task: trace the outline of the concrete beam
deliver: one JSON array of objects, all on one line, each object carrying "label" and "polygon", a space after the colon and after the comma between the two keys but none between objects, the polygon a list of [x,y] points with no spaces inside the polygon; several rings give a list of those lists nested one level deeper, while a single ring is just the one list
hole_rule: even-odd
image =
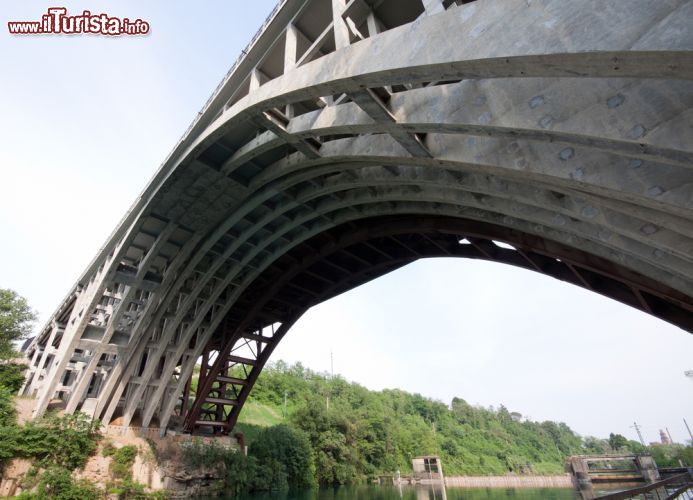
[{"label": "concrete beam", "polygon": [[257,118],[259,124],[275,134],[284,141],[292,146],[309,158],[319,158],[320,154],[318,150],[313,144],[295,137],[288,132],[281,120],[277,118],[276,112],[265,112]]},{"label": "concrete beam", "polygon": [[[373,120],[382,124],[391,125],[396,125],[396,120],[390,112],[380,96],[378,96],[371,88],[349,94],[351,97]],[[404,132],[401,128],[395,126],[386,128],[392,137],[398,142],[413,156],[423,158],[430,158],[432,155],[418,135]]]},{"label": "concrete beam", "polygon": [[329,36],[332,32],[334,23],[331,22],[316,39],[299,59],[296,64],[296,66],[300,66],[312,60],[313,57],[317,54],[321,54],[323,45],[325,44]]}]

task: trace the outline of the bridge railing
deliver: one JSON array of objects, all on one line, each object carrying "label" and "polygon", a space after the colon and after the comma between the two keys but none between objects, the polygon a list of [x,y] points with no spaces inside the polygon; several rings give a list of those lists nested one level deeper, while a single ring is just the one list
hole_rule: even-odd
[{"label": "bridge railing", "polygon": [[[613,493],[598,497],[597,498],[601,500],[620,500],[631,499],[651,492],[655,493],[657,498],[663,500],[675,499],[693,487],[693,477],[689,472],[678,475],[640,487]],[[660,491],[664,495],[660,497]],[[669,490],[675,490],[670,492]]]},{"label": "bridge railing", "polygon": [[184,141],[217,96],[236,69],[244,59],[270,23],[271,23],[281,8],[288,0],[279,0],[267,17],[261,26],[256,32],[250,41],[241,52],[227,72],[221,80],[208,99],[187,128],[173,149],[174,151]]}]

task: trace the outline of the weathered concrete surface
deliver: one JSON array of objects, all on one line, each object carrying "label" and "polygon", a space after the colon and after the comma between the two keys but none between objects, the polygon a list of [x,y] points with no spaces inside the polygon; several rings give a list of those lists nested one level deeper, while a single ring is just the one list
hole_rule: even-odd
[{"label": "weathered concrete surface", "polygon": [[575,488],[570,474],[564,474],[562,475],[540,476],[463,476],[457,477],[453,476],[445,478],[446,486],[472,488]]},{"label": "weathered concrete surface", "polygon": [[[234,306],[287,253],[331,229],[384,216],[446,216],[491,225],[579,250],[643,279],[602,293],[623,301],[623,293],[637,295],[641,309],[683,326],[693,306],[693,89],[693,0],[556,1],[482,0],[444,10],[439,2],[384,2],[378,8],[335,1],[330,17],[303,8],[304,1],[288,0],[205,108],[204,112],[168,158],[28,352],[33,368],[24,393],[38,393],[37,416],[57,393],[71,412],[81,407],[107,422],[118,415],[126,428],[134,419],[147,428],[155,421],[165,428],[190,378],[194,364],[210,343],[223,344],[225,318],[245,315]],[[220,382],[215,399],[220,419],[226,406],[241,406],[245,396],[226,397],[226,387],[239,386],[245,395],[262,366],[260,349],[273,347],[271,336],[259,338],[257,352],[245,352],[251,374],[246,383]],[[679,308],[668,312],[666,300]],[[288,315],[276,320],[291,323]]]}]

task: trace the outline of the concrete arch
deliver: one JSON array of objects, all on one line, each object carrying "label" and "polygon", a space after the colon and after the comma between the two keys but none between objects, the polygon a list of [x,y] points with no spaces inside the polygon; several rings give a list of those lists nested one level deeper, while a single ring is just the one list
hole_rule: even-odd
[{"label": "concrete arch", "polygon": [[[186,395],[176,425],[229,431],[272,348],[309,304],[421,257],[445,254],[499,261],[529,268],[599,292],[690,330],[693,293],[693,33],[680,23],[693,16],[691,0],[611,2],[607,13],[594,8],[599,2],[482,0],[445,9],[443,2],[429,1],[415,20],[399,26],[388,25],[388,8],[395,8],[396,0],[385,0],[377,12],[372,8],[362,20],[351,3],[335,1],[332,22],[322,31],[333,35],[334,48],[323,38],[295,44],[299,27],[312,20],[308,0],[285,0],[207,103],[204,109],[27,352],[32,364],[24,393],[38,393],[37,416],[57,394],[70,412],[80,409],[110,422],[116,415],[126,427],[135,419],[147,427],[156,417],[164,432],[199,358],[218,353],[212,365],[204,364],[201,396],[189,409]],[[349,249],[339,242],[376,252],[350,275],[307,277],[311,244],[324,248],[324,264]],[[228,374],[236,345],[251,350],[244,381]],[[293,294],[269,285],[273,281],[300,288],[297,279],[323,281],[319,291]],[[406,237],[421,247],[419,253],[393,251],[388,237],[406,247]],[[475,240],[471,250],[453,243],[467,233]],[[494,238],[516,245],[515,251],[493,247]],[[282,326],[269,337],[257,332],[276,322]],[[394,224],[403,232],[388,236],[383,220]],[[344,23],[349,17],[355,26],[367,26],[367,36]],[[278,60],[278,39],[288,47]],[[293,270],[282,279],[282,265]]]},{"label": "concrete arch", "polygon": [[[437,256],[479,258],[503,262],[552,275],[549,270],[533,264],[539,255],[525,249],[541,247],[540,238],[519,232],[509,233],[503,227],[438,214],[422,218],[418,216],[380,217],[370,219],[357,228],[344,229],[339,225],[331,231],[342,234],[329,240],[324,252],[319,246],[312,245],[313,251],[306,261],[299,262],[294,260],[288,270],[282,269],[276,276],[279,282],[270,279],[265,287],[271,289],[253,298],[253,307],[246,309],[252,313],[250,319],[246,318],[236,328],[227,328],[225,336],[220,339],[227,347],[214,346],[220,353],[211,370],[212,375],[205,378],[206,384],[189,412],[183,413],[186,429],[193,430],[197,427],[223,423],[218,421],[210,423],[199,419],[199,411],[205,403],[205,398],[214,383],[213,379],[222,370],[229,370],[223,366],[224,353],[245,339],[241,330],[254,319],[254,314],[272,300],[273,295],[304,269],[323,261],[328,253],[337,254],[341,249],[364,243],[373,249],[378,247],[377,237],[414,233],[429,242],[428,248],[412,247],[411,242],[398,244],[411,253],[405,257],[394,258],[386,253],[382,263],[371,264],[371,268],[382,267],[364,278],[356,278],[357,283],[370,280],[419,258]],[[295,300],[297,310],[273,337],[265,339],[270,350],[257,357],[258,363],[262,366],[295,319],[308,307],[355,285],[351,282],[345,285],[335,284],[328,293],[315,292],[316,299],[306,305],[300,300]],[[238,394],[240,405],[232,405],[228,419],[229,427],[233,424],[260,370],[255,370],[243,385]],[[543,248],[564,259],[547,258],[544,262],[562,266],[570,262],[575,262],[576,255],[568,256],[556,248]],[[502,249],[485,238],[502,238],[517,245],[516,249],[525,248],[519,252],[508,249]],[[464,251],[485,243],[485,249],[476,255]],[[466,234],[473,243],[467,246],[458,243],[461,234]],[[431,238],[445,236],[441,243],[432,241],[418,231],[428,231]],[[568,278],[569,274],[559,277],[581,286],[585,286],[585,282]],[[169,400],[170,404],[164,414],[170,415],[176,400]],[[313,300],[313,292],[303,289],[306,296]],[[496,252],[504,252],[504,257],[498,256]],[[530,256],[530,260],[522,260]]]}]

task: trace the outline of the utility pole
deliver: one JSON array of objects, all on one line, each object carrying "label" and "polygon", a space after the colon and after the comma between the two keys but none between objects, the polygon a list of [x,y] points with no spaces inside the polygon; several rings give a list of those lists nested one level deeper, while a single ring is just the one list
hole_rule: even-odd
[{"label": "utility pole", "polygon": [[674,444],[674,442],[672,438],[669,430],[668,427],[665,427],[667,434],[669,438],[670,444]]},{"label": "utility pole", "polygon": [[[333,380],[334,376],[333,363],[333,353],[334,352],[330,351],[331,371],[331,375],[330,380]],[[331,386],[332,385],[328,384],[328,394],[326,398],[326,410],[329,411],[329,393],[331,390]]]},{"label": "utility pole", "polygon": [[634,425],[631,427],[635,428],[636,431],[639,437],[640,441],[644,448],[645,447],[646,447],[645,443],[640,430],[640,426],[636,423],[638,422],[634,422]]},{"label": "utility pole", "polygon": [[693,433],[692,435],[691,430],[687,423],[687,422],[685,418],[683,418],[684,423],[687,429],[693,445]]},{"label": "utility pole", "polygon": [[283,410],[284,418],[288,417],[287,416],[287,390],[285,390],[284,393],[284,406]]}]

